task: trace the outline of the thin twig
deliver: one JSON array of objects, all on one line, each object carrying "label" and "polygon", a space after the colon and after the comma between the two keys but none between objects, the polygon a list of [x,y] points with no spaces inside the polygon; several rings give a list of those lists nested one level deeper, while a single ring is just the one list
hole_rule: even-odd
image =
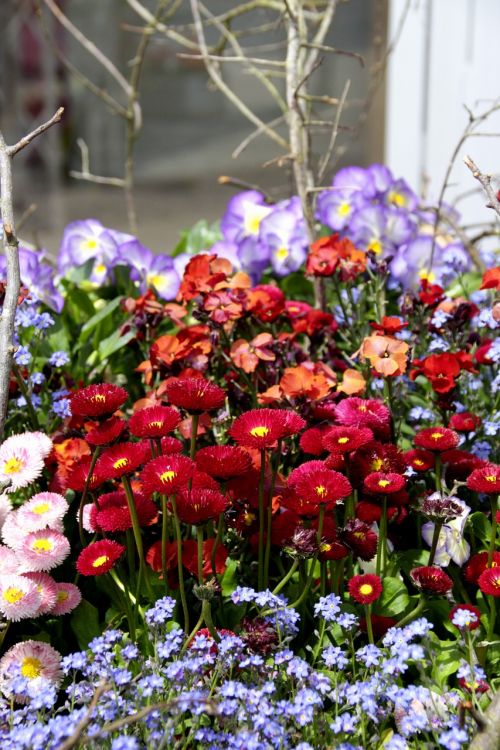
[{"label": "thin twig", "polygon": [[70,171],[70,176],[74,178],[83,180],[98,184],[114,186],[115,187],[124,188],[125,184],[124,180],[121,178],[106,177],[93,174],[90,169],[90,165],[89,150],[87,145],[83,139],[77,138],[77,144],[81,152],[82,166],[81,171]]},{"label": "thin twig", "polygon": [[228,186],[233,186],[247,190],[252,190],[257,191],[263,194],[266,199],[271,200],[270,196],[266,192],[262,187],[258,185],[253,183],[249,183],[243,180],[226,175],[222,175],[217,178],[217,182],[221,185]]},{"label": "thin twig", "polygon": [[[247,136],[237,147],[232,153],[232,158],[237,159],[247,146],[255,139],[259,136],[263,134],[263,128],[259,127]],[[267,127],[274,127],[281,123],[285,120],[285,115],[282,115],[267,123]]]},{"label": "thin twig", "polygon": [[27,146],[37,137],[42,134],[51,127],[51,126],[60,121],[64,112],[64,107],[60,107],[52,117],[47,121],[43,123],[21,139],[14,145],[7,147],[7,156],[12,157]]},{"label": "thin twig", "polygon": [[357,60],[362,68],[365,66],[365,59],[361,54],[354,52],[322,44],[317,44],[306,42],[304,42],[302,46],[324,52],[329,53],[345,56],[351,57]]},{"label": "thin twig", "polygon": [[[285,67],[285,62],[276,60],[248,57],[244,55],[235,56],[215,55],[210,54],[210,59],[218,62],[245,63],[243,64],[252,63],[258,65],[264,65],[281,67]],[[203,60],[203,55],[199,54],[185,53],[177,53],[177,57],[184,59]]]},{"label": "thin twig", "polygon": [[498,200],[496,192],[491,185],[491,175],[484,174],[470,157],[467,156],[463,159],[465,164],[471,172],[473,177],[479,182],[487,196],[489,201],[486,205],[486,207],[493,209],[500,218],[500,201]]},{"label": "thin twig", "polygon": [[105,691],[110,689],[111,685],[108,683],[102,683],[96,687],[94,694],[86,712],[82,719],[77,725],[73,733],[63,742],[59,745],[58,750],[72,750],[79,742],[83,733],[92,720],[92,716],[100,698]]}]

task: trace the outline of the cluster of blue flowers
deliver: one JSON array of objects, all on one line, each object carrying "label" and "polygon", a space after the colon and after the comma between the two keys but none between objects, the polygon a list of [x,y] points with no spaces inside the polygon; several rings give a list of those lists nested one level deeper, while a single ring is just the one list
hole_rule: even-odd
[{"label": "cluster of blue flowers", "polygon": [[[53,684],[37,677],[31,680],[18,676],[11,688],[23,703],[14,708],[7,699],[0,703],[0,739],[2,750],[53,750],[70,737],[76,738],[74,747],[137,750],[150,747],[203,748],[210,750],[271,750],[275,749],[316,750],[329,745],[350,750],[378,748],[382,733],[389,738],[384,746],[392,750],[409,750],[433,742],[451,750],[470,740],[470,726],[458,727],[456,717],[459,692],[436,693],[405,678],[409,671],[427,667],[426,636],[432,626],[422,618],[401,629],[390,628],[380,646],[368,645],[355,649],[356,618],[341,612],[338,597],[331,595],[319,600],[315,611],[328,625],[330,634],[342,632],[336,643],[323,648],[318,668],[290,650],[282,640],[265,656],[254,651],[243,637],[222,630],[217,644],[204,630],[189,640],[171,620],[176,601],[166,596],[145,614],[147,643],[145,655],[121,632],[109,629],[89,643],[89,649],[63,657],[61,667],[65,676],[62,702]],[[286,611],[286,601],[270,593],[240,587],[232,594],[233,603],[263,610]],[[92,701],[98,689],[98,701]]]}]

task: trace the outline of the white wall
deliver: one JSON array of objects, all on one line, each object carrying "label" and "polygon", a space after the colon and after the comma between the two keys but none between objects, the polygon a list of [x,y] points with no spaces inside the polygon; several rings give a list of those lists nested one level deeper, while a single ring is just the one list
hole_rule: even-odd
[{"label": "white wall", "polygon": [[[396,174],[404,177],[420,193],[427,183],[427,194],[431,200],[438,196],[451,155],[467,123],[468,117],[464,104],[475,112],[485,111],[495,99],[500,100],[500,62],[498,41],[500,32],[500,0],[410,0],[410,10],[401,36],[388,64],[385,161]],[[477,183],[463,163],[463,155],[470,155],[483,172],[500,174],[500,137],[472,137],[464,145],[454,167],[446,196],[448,200],[475,187]],[[491,218],[489,209],[483,208],[485,200],[479,193],[460,202],[459,207],[466,222],[479,222]],[[394,38],[408,0],[389,0],[389,40]],[[479,129],[483,132],[500,133],[500,110]]]}]

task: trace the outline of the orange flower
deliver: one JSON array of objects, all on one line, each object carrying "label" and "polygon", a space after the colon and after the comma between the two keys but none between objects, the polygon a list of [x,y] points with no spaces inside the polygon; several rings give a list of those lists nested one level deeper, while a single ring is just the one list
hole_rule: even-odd
[{"label": "orange flower", "polygon": [[248,373],[254,372],[258,365],[260,360],[269,361],[274,361],[277,357],[271,350],[266,347],[274,341],[272,335],[268,333],[260,333],[250,343],[243,339],[239,339],[232,344],[230,352],[230,356],[235,365]]},{"label": "orange flower", "polygon": [[220,287],[221,282],[225,282],[232,272],[232,265],[228,260],[219,258],[214,254],[198,254],[191,259],[187,265],[184,274],[180,287],[178,298],[184,301],[188,301],[201,294],[201,293],[210,292]]},{"label": "orange flower", "polygon": [[500,267],[496,267],[487,270],[484,272],[480,289],[493,289],[500,290]]},{"label": "orange flower", "polygon": [[359,371],[349,368],[344,371],[342,383],[337,386],[337,391],[345,393],[348,395],[353,395],[362,393],[365,389],[366,385],[366,381],[363,376]]},{"label": "orange flower", "polygon": [[280,382],[280,386],[285,396],[291,398],[304,397],[310,400],[316,400],[322,398],[328,394],[335,385],[336,381],[335,374],[329,368],[318,363],[307,362],[294,367],[286,368]]},{"label": "orange flower", "polygon": [[399,375],[405,372],[407,367],[407,353],[409,349],[409,345],[405,342],[393,337],[374,334],[365,338],[359,351],[359,355],[365,359],[368,359],[373,368],[379,373],[385,376],[394,376]]}]

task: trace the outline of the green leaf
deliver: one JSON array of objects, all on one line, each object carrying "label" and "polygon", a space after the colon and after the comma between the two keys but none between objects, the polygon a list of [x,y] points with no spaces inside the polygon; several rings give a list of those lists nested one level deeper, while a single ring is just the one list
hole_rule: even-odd
[{"label": "green leaf", "polygon": [[[429,550],[417,550],[413,549],[402,552],[397,555],[397,568],[401,569],[405,574],[409,575],[409,573],[413,568],[424,565],[427,565],[429,557]],[[391,556],[391,562],[394,557]]]},{"label": "green leaf", "polygon": [[114,353],[121,349],[132,340],[136,337],[136,332],[132,329],[122,336],[119,330],[115,330],[111,335],[99,343],[98,349],[99,359],[102,362],[110,357]]},{"label": "green leaf", "polygon": [[281,280],[280,286],[287,297],[289,297],[305,301],[313,301],[314,292],[312,282],[306,278],[303,272],[296,272],[290,274]]},{"label": "green leaf", "polygon": [[432,650],[433,664],[431,674],[431,678],[438,687],[443,688],[447,682],[447,678],[458,670],[461,662],[459,650],[456,641],[442,641],[432,632],[427,635],[432,645]]},{"label": "green leaf", "polygon": [[83,599],[74,611],[70,621],[72,629],[77,639],[80,648],[85,649],[90,641],[101,633],[101,629],[99,625],[98,609],[85,599]]},{"label": "green leaf", "polygon": [[236,574],[238,566],[238,562],[229,558],[226,562],[226,568],[220,582],[221,586],[222,594],[225,597],[229,596],[237,587],[237,579]]},{"label": "green leaf", "polygon": [[122,296],[118,296],[103,307],[84,324],[80,333],[80,340],[83,340],[91,332],[103,321],[110,316],[115,309],[119,306],[123,298]]},{"label": "green leaf", "polygon": [[488,544],[491,536],[491,525],[483,512],[478,511],[471,514],[468,520],[468,525],[472,526],[473,532],[476,537],[480,539],[483,543]]},{"label": "green leaf", "polygon": [[196,254],[202,251],[207,250],[217,241],[222,238],[218,222],[210,225],[204,220],[199,220],[191,229],[181,232],[181,238],[171,255],[174,257],[184,252],[191,254]]},{"label": "green leaf", "polygon": [[399,614],[407,608],[410,603],[410,599],[406,587],[400,578],[392,577],[384,577],[383,582],[383,591],[381,596],[377,602],[377,610],[388,616],[394,616]]}]

